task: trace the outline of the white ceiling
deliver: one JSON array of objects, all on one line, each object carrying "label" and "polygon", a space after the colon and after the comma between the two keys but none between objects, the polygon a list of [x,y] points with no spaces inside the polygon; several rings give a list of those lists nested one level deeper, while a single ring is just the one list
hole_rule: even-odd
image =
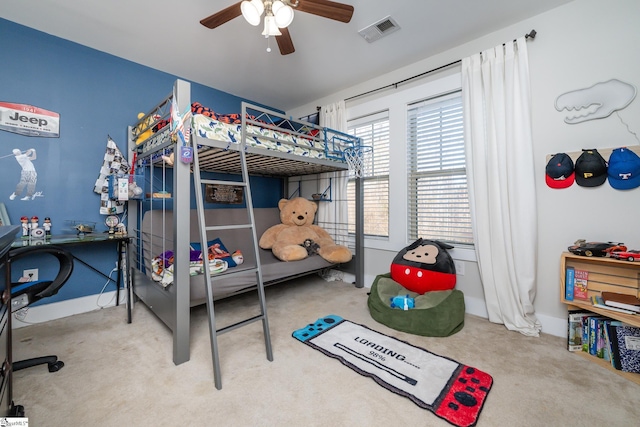
[{"label": "white ceiling", "polygon": [[[213,30],[201,26],[200,20],[236,2],[232,0],[15,0],[2,2],[0,17],[105,52],[196,82],[281,109],[285,111],[459,45],[491,32],[571,1],[563,0],[343,0],[356,8],[351,22],[346,24],[297,11],[289,28],[296,51],[288,56],[280,56],[275,40],[271,40],[272,52],[266,53],[267,42],[261,34],[262,28],[250,26],[241,16]],[[369,45],[357,31],[387,16],[393,17],[401,29]]]}]

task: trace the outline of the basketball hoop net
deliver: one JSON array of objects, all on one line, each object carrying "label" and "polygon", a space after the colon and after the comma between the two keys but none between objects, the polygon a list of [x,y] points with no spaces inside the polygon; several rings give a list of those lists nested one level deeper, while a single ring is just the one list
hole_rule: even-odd
[{"label": "basketball hoop net", "polygon": [[366,175],[370,168],[372,150],[372,146],[361,146],[357,147],[344,148],[344,156],[349,168],[349,173],[356,177],[360,178]]}]

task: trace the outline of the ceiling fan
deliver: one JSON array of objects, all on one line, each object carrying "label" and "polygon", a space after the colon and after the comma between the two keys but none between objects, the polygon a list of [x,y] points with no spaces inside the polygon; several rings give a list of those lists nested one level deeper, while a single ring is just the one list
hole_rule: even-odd
[{"label": "ceiling fan", "polygon": [[275,36],[281,55],[288,55],[295,51],[288,27],[293,17],[293,10],[303,12],[346,23],[350,22],[355,8],[350,5],[327,0],[245,0],[232,5],[200,21],[203,26],[213,29],[241,15],[252,25],[259,25],[262,12],[265,12],[264,24],[265,28],[262,34],[266,37]]}]

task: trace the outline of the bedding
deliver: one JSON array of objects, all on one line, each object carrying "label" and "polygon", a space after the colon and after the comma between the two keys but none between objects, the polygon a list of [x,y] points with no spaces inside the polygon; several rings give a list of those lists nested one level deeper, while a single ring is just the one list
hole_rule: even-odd
[{"label": "bedding", "polygon": [[[321,159],[326,158],[324,148],[320,142],[309,137],[304,137],[288,133],[281,132],[266,128],[259,127],[254,125],[247,125],[247,146],[254,147],[258,147],[306,157]],[[235,144],[239,144],[242,138],[242,128],[241,124],[229,123],[218,121],[210,117],[202,115],[194,115],[192,118],[192,132],[201,137]]]},{"label": "bedding", "polygon": [[[235,251],[233,255],[229,253],[222,241],[218,238],[207,242],[210,275],[221,273],[240,264],[243,258],[240,251]],[[163,287],[167,287],[173,283],[173,276],[174,256],[173,251],[169,250],[154,257],[151,264],[151,275],[153,280],[160,283]],[[204,274],[204,264],[202,254],[201,246],[199,242],[192,242],[190,245],[190,262],[189,266],[190,276],[194,276],[200,274]]]}]

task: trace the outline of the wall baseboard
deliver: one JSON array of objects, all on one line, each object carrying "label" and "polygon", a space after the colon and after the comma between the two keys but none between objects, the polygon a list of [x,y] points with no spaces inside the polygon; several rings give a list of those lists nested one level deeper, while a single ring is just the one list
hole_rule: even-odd
[{"label": "wall baseboard", "polygon": [[[23,318],[19,312],[12,314],[12,328],[15,329],[34,324],[42,323],[61,318],[67,317],[73,315],[115,306],[116,295],[116,291],[111,291],[100,294],[71,299],[27,308],[26,314]],[[120,298],[124,300],[126,294],[121,292]],[[124,301],[120,302],[121,306],[127,303]]]}]

